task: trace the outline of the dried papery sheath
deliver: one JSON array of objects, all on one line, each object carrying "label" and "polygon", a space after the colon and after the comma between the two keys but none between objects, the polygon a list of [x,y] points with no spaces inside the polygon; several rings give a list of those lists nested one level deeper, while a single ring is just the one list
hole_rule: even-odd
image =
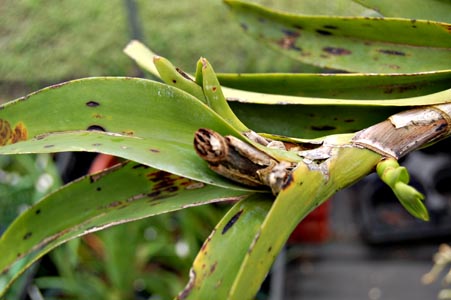
[{"label": "dried papery sheath", "polygon": [[406,111],[393,115],[389,119],[361,131],[356,134],[352,140],[355,145],[370,149],[385,156],[393,157],[397,159],[425,145],[439,140],[445,138],[451,134],[451,119],[450,115],[451,109],[451,104],[443,104],[441,105],[418,108]]},{"label": "dried papery sheath", "polygon": [[280,163],[268,155],[263,152],[233,136],[223,136],[213,130],[207,129],[200,129],[195,133],[194,146],[196,151],[199,156],[208,162],[210,168],[217,173],[234,181],[250,186],[269,186],[275,195],[279,192],[292,167],[290,163],[282,162]]}]

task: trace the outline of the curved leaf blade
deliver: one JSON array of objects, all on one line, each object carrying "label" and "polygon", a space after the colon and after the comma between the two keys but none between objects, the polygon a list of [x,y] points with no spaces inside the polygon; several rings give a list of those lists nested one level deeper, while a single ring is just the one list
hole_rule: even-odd
[{"label": "curved leaf blade", "polygon": [[329,16],[369,16],[379,17],[382,15],[374,10],[364,6],[352,0],[330,0],[322,3],[315,0],[303,0],[290,3],[284,2],[265,1],[265,4],[270,5],[272,9],[275,9],[290,12],[298,12],[303,14]]},{"label": "curved leaf blade", "polygon": [[314,168],[315,162],[310,165],[300,163],[293,172],[291,178],[284,188],[279,194],[261,226],[259,233],[254,239],[248,251],[233,285],[232,291],[229,299],[253,299],[272,264],[291,233],[298,223],[316,207],[326,201],[330,196],[369,173],[380,160],[381,156],[369,150],[353,148],[336,148],[331,154],[331,158],[325,161],[323,167],[328,170],[323,173],[318,165]]},{"label": "curved leaf blade", "polygon": [[328,74],[308,74],[304,73],[296,74],[291,73],[247,74],[217,74],[219,80],[222,85],[232,88],[237,89],[262,93],[295,96],[322,98],[365,100],[381,100],[414,97],[438,92],[449,88],[451,79],[451,70],[434,72],[407,74],[336,74],[332,73]]},{"label": "curved leaf blade", "polygon": [[300,61],[322,67],[358,72],[389,73],[407,73],[451,69],[451,32],[447,23],[443,23],[419,20],[359,17],[328,17],[295,15],[273,11],[257,5],[238,1],[226,0],[225,2],[236,16],[244,30],[250,35],[284,54]]},{"label": "curved leaf blade", "polygon": [[[10,267],[16,262],[20,263],[19,258],[23,257],[32,251],[27,257],[27,264],[21,268],[23,270],[40,257],[62,243],[79,236],[115,225],[184,208],[216,202],[240,200],[248,196],[250,192],[226,189],[205,184],[158,170],[133,162],[129,162],[100,173],[87,176],[64,187],[58,191],[46,197],[17,218],[0,238],[0,266],[1,274],[5,275]],[[7,281],[1,288],[2,292],[12,281]]]},{"label": "curved leaf blade", "polygon": [[367,127],[384,120],[391,115],[402,110],[404,108],[396,107],[347,106],[327,105],[271,105],[247,103],[230,102],[231,107],[238,117],[248,126],[257,132],[266,133],[291,137],[298,137],[306,139],[311,139],[333,134],[356,132]]},{"label": "curved leaf blade", "polygon": [[99,151],[120,156],[184,176],[210,183],[217,182],[221,185],[234,186],[210,171],[195,153],[192,144],[195,131],[202,127],[212,128],[225,134],[240,135],[237,131],[199,100],[176,88],[148,80],[133,78],[89,78],[69,82],[44,89],[28,96],[6,104],[0,108],[0,145],[11,144],[0,148],[0,154],[69,151]]},{"label": "curved leaf blade", "polygon": [[412,19],[432,20],[437,21],[451,23],[451,3],[446,0],[430,0],[426,1],[418,0],[399,0],[395,2],[388,0],[354,0],[355,2],[377,11],[385,17],[400,17]]},{"label": "curved leaf blade", "polygon": [[190,280],[185,289],[178,295],[177,299],[227,299],[231,289],[235,275],[239,270],[241,264],[254,237],[258,232],[259,228],[272,204],[272,196],[263,194],[258,194],[239,202],[232,207],[217,225],[205,242],[193,263]]}]

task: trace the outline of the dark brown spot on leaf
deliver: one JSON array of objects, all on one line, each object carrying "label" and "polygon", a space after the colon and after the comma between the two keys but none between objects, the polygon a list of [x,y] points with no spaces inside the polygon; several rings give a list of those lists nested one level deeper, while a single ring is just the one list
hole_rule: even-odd
[{"label": "dark brown spot on leaf", "polygon": [[324,25],[323,28],[328,29],[332,29],[333,30],[338,29],[338,27],[334,25]]},{"label": "dark brown spot on leaf", "polygon": [[44,148],[51,148],[55,146],[56,145],[50,144],[48,145],[44,145]]},{"label": "dark brown spot on leaf", "polygon": [[325,126],[311,126],[311,129],[317,131],[324,131],[335,130],[336,128],[336,127],[328,125],[323,125]]},{"label": "dark brown spot on leaf", "polygon": [[156,149],[150,149],[149,148],[150,152],[156,153],[160,153],[160,150]]},{"label": "dark brown spot on leaf", "polygon": [[23,236],[23,240],[27,240],[28,239],[32,236],[32,232],[28,232]]},{"label": "dark brown spot on leaf", "polygon": [[216,260],[210,267],[210,274],[213,274],[217,266],[218,262]]},{"label": "dark brown spot on leaf", "polygon": [[41,209],[37,209],[35,212],[36,215],[39,215],[41,213]]},{"label": "dark brown spot on leaf", "polygon": [[243,209],[242,209],[236,213],[227,223],[224,227],[222,231],[222,234],[225,234],[238,220],[243,212]]},{"label": "dark brown spot on leaf", "polygon": [[125,130],[121,132],[123,133],[122,134],[129,136],[134,136],[135,132],[132,130]]},{"label": "dark brown spot on leaf", "polygon": [[347,123],[351,123],[356,121],[353,119],[345,119],[344,122]]},{"label": "dark brown spot on leaf", "polygon": [[300,33],[297,31],[295,31],[287,29],[282,29],[282,31],[286,36],[291,37],[296,37],[296,38],[300,36]]},{"label": "dark brown spot on leaf", "polygon": [[278,41],[277,42],[278,45],[284,49],[291,49],[299,51],[303,50],[295,44],[297,39],[300,35],[300,32],[291,30],[283,29],[282,32],[286,35]]},{"label": "dark brown spot on leaf", "polygon": [[287,177],[283,183],[281,187],[282,190],[286,189],[293,181],[293,177],[291,173],[287,176]]},{"label": "dark brown spot on leaf", "polygon": [[177,67],[176,70],[180,75],[186,79],[192,81],[192,80],[189,76],[189,75],[184,72],[184,71]]},{"label": "dark brown spot on leaf", "polygon": [[101,187],[97,187],[96,190],[97,191],[101,191],[103,189]]},{"label": "dark brown spot on leaf", "polygon": [[382,49],[378,50],[378,52],[389,55],[403,56],[407,55],[405,53],[400,51],[394,50],[387,50]]},{"label": "dark brown spot on leaf", "polygon": [[178,187],[176,186],[173,186],[169,187],[165,189],[164,188],[164,192],[167,192],[172,193],[178,191]]},{"label": "dark brown spot on leaf", "polygon": [[100,105],[101,104],[95,101],[88,101],[87,103],[86,101],[86,106],[91,107],[96,107]]},{"label": "dark brown spot on leaf", "polygon": [[442,25],[445,29],[446,30],[449,32],[451,32],[451,25],[447,24],[441,24],[441,27]]},{"label": "dark brown spot on leaf", "polygon": [[138,165],[134,165],[132,168],[132,169],[136,169],[141,168],[148,169],[149,167],[149,166],[142,164],[136,164]]},{"label": "dark brown spot on leaf", "polygon": [[334,47],[324,47],[322,50],[327,53],[333,55],[339,55],[337,56],[346,55],[350,55],[352,52],[350,50],[342,48]]},{"label": "dark brown spot on leaf", "polygon": [[161,191],[155,191],[153,192],[148,194],[148,197],[153,198],[154,198],[160,195],[161,193]]},{"label": "dark brown spot on leaf", "polygon": [[106,132],[106,129],[103,127],[99,125],[92,125],[88,127],[87,130],[90,131],[101,131]]},{"label": "dark brown spot on leaf", "polygon": [[172,83],[176,84],[177,82],[177,80],[176,79],[172,79]]},{"label": "dark brown spot on leaf", "polygon": [[329,31],[321,29],[317,29],[316,32],[321,35],[325,36],[329,36],[334,34],[333,33]]}]

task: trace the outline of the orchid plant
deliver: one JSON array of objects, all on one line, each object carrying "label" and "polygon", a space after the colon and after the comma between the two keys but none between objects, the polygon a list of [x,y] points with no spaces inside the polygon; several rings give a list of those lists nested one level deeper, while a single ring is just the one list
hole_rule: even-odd
[{"label": "orchid plant", "polygon": [[[327,7],[307,1],[301,5],[305,12],[301,15],[285,13],[242,1],[226,0],[226,4],[245,32],[284,55],[326,69],[342,70],[348,73],[288,74],[216,74],[206,58],[199,59],[195,74],[188,74],[136,41],[131,42],[124,51],[144,69],[158,77],[159,81],[126,77],[85,78],[54,85],[3,105],[0,110],[0,154],[49,153],[68,151],[84,151],[104,153],[123,158],[125,162],[104,171],[79,179],[48,195],[17,218],[0,238],[0,295],[4,293],[15,279],[35,261],[59,245],[77,237],[112,226],[182,209],[219,202],[230,203],[230,208],[206,240],[193,263],[189,281],[176,299],[252,299],[292,231],[303,218],[338,191],[374,172],[391,188],[401,203],[412,215],[425,221],[429,218],[422,194],[409,185],[409,173],[397,161],[410,152],[448,137],[451,133],[451,7],[449,2],[439,0],[399,2],[364,0],[343,0]],[[348,3],[346,10],[338,3]]]}]

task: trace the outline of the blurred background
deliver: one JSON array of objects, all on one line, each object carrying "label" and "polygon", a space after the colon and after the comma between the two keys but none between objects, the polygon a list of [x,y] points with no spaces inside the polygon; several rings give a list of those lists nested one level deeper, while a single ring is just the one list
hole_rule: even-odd
[{"label": "blurred background", "polygon": [[[185,71],[193,72],[199,56],[207,57],[217,72],[308,72],[314,69],[265,48],[244,34],[221,1],[201,0],[179,1],[112,0],[106,1],[73,0],[55,1],[30,0],[0,0],[0,102],[12,100],[49,85],[76,78],[92,76],[145,76],[121,50],[132,39],[138,39]],[[442,287],[440,280],[430,285],[423,285],[420,278],[432,268],[432,258],[441,243],[449,242],[451,227],[451,199],[449,142],[445,141],[430,149],[407,158],[405,162],[411,170],[418,188],[425,192],[432,219],[428,224],[414,220],[401,209],[396,200],[376,179],[370,177],[358,185],[340,193],[306,220],[293,235],[257,299],[344,299],[349,300],[408,299],[413,300],[436,299]],[[123,225],[68,243],[47,256],[15,285],[8,299],[170,299],[186,284],[190,264],[200,246],[224,211],[222,206],[208,206]],[[43,155],[12,157],[0,157],[0,232],[25,208],[53,189],[88,172],[95,155],[64,153],[50,157]],[[284,0],[256,2],[296,13],[296,1]],[[123,244],[123,235],[129,236],[129,243]]]}]

